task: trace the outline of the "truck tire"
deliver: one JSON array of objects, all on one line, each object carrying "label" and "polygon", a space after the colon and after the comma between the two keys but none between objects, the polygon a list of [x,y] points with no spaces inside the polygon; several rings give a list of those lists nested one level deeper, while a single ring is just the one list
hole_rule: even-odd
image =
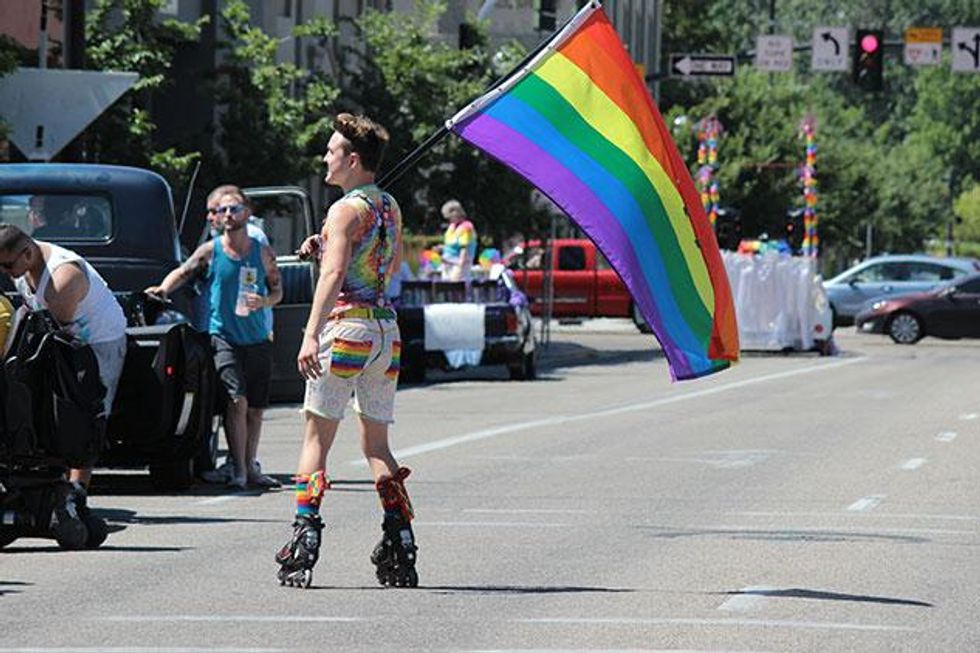
[{"label": "truck tire", "polygon": [[511,380],[532,380],[536,378],[536,369],[535,352],[522,353],[514,360],[508,363],[508,367],[509,375]]},{"label": "truck tire", "polygon": [[194,470],[193,459],[186,459],[150,464],[149,469],[152,483],[159,491],[182,491],[188,489],[194,483]]}]

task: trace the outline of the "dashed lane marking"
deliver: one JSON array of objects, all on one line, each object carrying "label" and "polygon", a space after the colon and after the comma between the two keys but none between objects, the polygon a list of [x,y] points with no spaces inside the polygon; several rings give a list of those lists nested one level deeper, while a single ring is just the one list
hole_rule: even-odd
[{"label": "dashed lane marking", "polygon": [[881,494],[877,495],[871,495],[863,497],[847,507],[847,511],[858,512],[866,512],[872,510],[880,504],[886,495]]},{"label": "dashed lane marking", "polygon": [[957,437],[957,433],[952,431],[944,431],[937,434],[935,440],[942,442],[951,442]]},{"label": "dashed lane marking", "polygon": [[909,471],[917,469],[926,463],[926,458],[912,458],[905,461],[900,465],[900,469],[903,470]]}]

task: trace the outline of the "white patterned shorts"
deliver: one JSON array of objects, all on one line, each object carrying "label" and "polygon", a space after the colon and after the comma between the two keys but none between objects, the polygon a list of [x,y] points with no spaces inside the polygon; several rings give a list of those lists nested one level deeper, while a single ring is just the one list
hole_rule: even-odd
[{"label": "white patterned shorts", "polygon": [[394,402],[400,365],[401,343],[397,322],[393,319],[373,319],[345,318],[329,321],[319,334],[319,359],[323,375],[315,380],[307,380],[303,410],[328,419],[339,420],[343,418],[346,406],[353,394],[354,400],[353,409],[362,416],[377,422],[393,423]]}]

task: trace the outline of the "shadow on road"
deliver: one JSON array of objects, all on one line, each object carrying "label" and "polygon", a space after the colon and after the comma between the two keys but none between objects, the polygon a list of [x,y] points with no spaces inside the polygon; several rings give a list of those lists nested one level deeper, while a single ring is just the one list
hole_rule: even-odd
[{"label": "shadow on road", "polygon": [[837,601],[857,602],[894,605],[902,605],[922,607],[935,607],[931,603],[915,600],[866,595],[857,595],[832,592],[821,590],[812,590],[799,588],[783,589],[770,589],[758,588],[714,593],[731,596],[746,595],[762,596],[777,598],[795,598]]},{"label": "shadow on road", "polygon": [[929,543],[930,539],[919,536],[909,536],[875,533],[823,530],[796,530],[792,529],[778,530],[756,529],[678,529],[656,526],[637,526],[639,530],[647,531],[648,536],[659,539],[702,538],[706,537],[745,540],[820,542],[865,542],[884,541],[916,544]]},{"label": "shadow on road", "polygon": [[33,583],[18,581],[8,581],[0,580],[0,598],[6,594],[16,594],[21,592],[21,590],[15,589],[6,589],[10,587],[24,587],[33,585]]}]

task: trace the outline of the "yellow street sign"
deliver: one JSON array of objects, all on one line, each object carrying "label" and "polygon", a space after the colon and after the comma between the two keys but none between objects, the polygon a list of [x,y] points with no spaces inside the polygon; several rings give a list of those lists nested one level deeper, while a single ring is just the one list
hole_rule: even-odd
[{"label": "yellow street sign", "polygon": [[911,27],[906,29],[905,34],[905,43],[942,43],[942,28]]}]

